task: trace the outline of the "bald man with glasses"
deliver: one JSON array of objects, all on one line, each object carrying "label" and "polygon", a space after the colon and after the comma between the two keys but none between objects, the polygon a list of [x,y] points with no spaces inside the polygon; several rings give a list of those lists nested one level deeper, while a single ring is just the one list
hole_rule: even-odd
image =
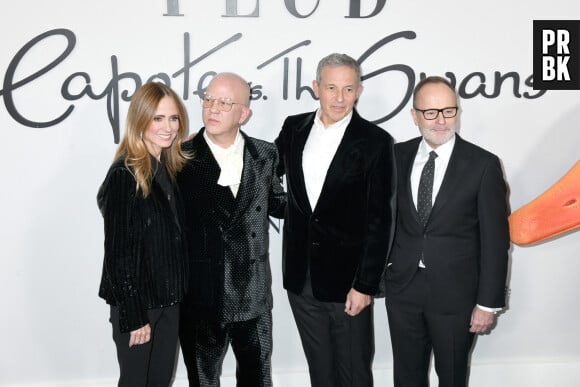
[{"label": "bald man with glasses", "polygon": [[250,117],[250,89],[248,83],[235,73],[219,73],[212,79],[201,101],[204,127],[190,140],[182,145],[192,156],[177,178],[184,202],[186,233],[189,250],[189,289],[181,306],[180,341],[190,386],[218,387],[224,358],[230,344],[237,363],[237,387],[271,387],[272,319],[271,310],[273,305],[269,256],[269,216],[283,217],[286,197],[276,172],[278,161],[277,148],[271,143],[248,136],[240,128]]}]

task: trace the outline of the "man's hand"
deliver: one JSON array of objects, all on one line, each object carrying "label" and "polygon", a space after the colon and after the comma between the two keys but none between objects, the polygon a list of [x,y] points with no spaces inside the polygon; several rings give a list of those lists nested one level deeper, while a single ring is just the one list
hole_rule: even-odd
[{"label": "man's hand", "polygon": [[365,308],[370,304],[372,299],[370,295],[363,294],[357,291],[352,287],[347,296],[345,307],[345,313],[351,316],[355,316],[361,312]]},{"label": "man's hand", "polygon": [[476,306],[473,310],[470,323],[470,327],[469,331],[473,333],[480,334],[486,333],[491,326],[494,322],[495,316],[493,312],[485,311],[481,309]]},{"label": "man's hand", "polygon": [[129,347],[131,347],[134,345],[139,345],[144,344],[150,341],[151,329],[149,324],[146,325],[136,330],[130,332],[130,336]]}]

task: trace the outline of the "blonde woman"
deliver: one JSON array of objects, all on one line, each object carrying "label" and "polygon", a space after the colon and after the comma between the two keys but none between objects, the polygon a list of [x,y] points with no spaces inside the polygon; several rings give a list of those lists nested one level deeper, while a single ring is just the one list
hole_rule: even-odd
[{"label": "blonde woman", "polygon": [[99,295],[110,305],[110,317],[120,370],[119,386],[169,386],[174,368],[178,334],[179,306],[187,284],[186,248],[183,236],[181,204],[175,180],[176,173],[181,170],[187,158],[180,147],[187,128],[187,119],[184,106],[173,90],[163,83],[147,83],[136,91],[129,106],[124,135],[115,155],[115,159],[97,195],[98,204],[104,219],[105,240],[104,245],[105,254]]}]

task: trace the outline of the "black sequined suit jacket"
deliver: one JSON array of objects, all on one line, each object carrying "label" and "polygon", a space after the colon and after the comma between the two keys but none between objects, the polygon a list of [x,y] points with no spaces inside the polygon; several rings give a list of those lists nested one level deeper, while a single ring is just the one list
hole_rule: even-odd
[{"label": "black sequined suit jacket", "polygon": [[186,152],[192,152],[194,156],[178,175],[178,183],[183,194],[190,259],[190,287],[181,311],[193,318],[221,322],[247,321],[256,317],[272,308],[271,273],[269,258],[269,216],[282,217],[285,206],[286,196],[275,172],[278,160],[276,147],[271,143],[249,137],[242,132],[245,143],[243,172],[238,192],[235,198],[229,188],[217,184],[220,173],[220,168],[204,138],[202,129],[195,137],[182,145]]},{"label": "black sequined suit jacket", "polygon": [[393,139],[386,131],[362,118],[353,110],[352,116],[330,165],[316,206],[312,207],[308,199],[302,166],[302,153],[315,119],[315,111],[288,117],[276,141],[280,155],[279,174],[285,174],[288,194],[288,202],[283,231],[283,275],[284,287],[296,294],[302,294],[309,268],[313,295],[318,301],[344,303],[351,288],[368,295],[380,295],[382,288],[381,283],[394,233],[396,189],[396,174]]},{"label": "black sequined suit jacket", "polygon": [[150,195],[145,199],[140,191],[136,193],[136,183],[131,171],[126,168],[122,158],[112,164],[97,196],[98,204],[104,219],[105,240],[104,245],[104,262],[99,294],[109,304],[119,307],[121,332],[127,332],[140,328],[148,323],[147,310],[174,305],[182,300],[186,289],[187,271],[187,248],[182,225],[182,211],[177,188],[173,189],[177,212],[172,210],[167,195],[157,180],[153,178]]}]

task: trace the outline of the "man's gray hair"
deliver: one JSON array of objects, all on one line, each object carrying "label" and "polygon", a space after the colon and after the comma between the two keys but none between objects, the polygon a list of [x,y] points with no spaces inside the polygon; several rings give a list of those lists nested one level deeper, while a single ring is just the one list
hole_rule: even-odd
[{"label": "man's gray hair", "polygon": [[321,78],[321,74],[323,67],[329,66],[332,67],[346,66],[352,68],[356,73],[358,83],[360,84],[362,80],[361,68],[359,64],[356,60],[349,56],[345,54],[336,53],[332,53],[319,61],[316,73],[316,80],[318,84],[320,84]]}]

